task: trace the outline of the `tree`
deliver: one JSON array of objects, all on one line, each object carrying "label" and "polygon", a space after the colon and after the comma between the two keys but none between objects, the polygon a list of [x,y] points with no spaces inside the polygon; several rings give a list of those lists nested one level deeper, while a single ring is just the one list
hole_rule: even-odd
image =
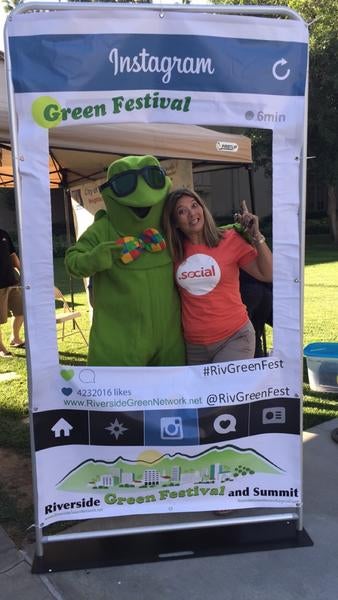
[{"label": "tree", "polygon": [[20,0],[2,0],[3,8],[6,13],[8,13],[10,12],[19,4]]},{"label": "tree", "polygon": [[317,157],[308,163],[308,190],[313,186],[325,186],[327,193],[327,211],[333,240],[338,243],[337,189],[338,181],[338,158],[337,151],[338,141],[337,137],[338,127],[338,0],[214,0],[214,4],[248,5],[287,6],[297,12],[309,25],[310,41],[309,103],[308,134],[308,155]]},{"label": "tree", "polygon": [[[147,3],[147,4],[152,2],[152,0],[71,0],[74,2],[103,2],[118,3],[116,2],[123,3]],[[20,4],[21,0],[1,0],[5,12],[7,13],[11,12],[14,8]],[[191,1],[189,0],[182,0],[184,4],[185,3],[189,3]]]},{"label": "tree", "polygon": [[[338,183],[338,156],[337,152],[338,110],[338,0],[214,0],[213,4],[238,5],[248,5],[287,6],[295,11],[309,24],[310,40],[309,108],[308,154],[317,158],[308,162],[308,187],[309,191],[314,186],[325,186],[327,193],[328,214],[333,238],[338,243],[337,187]],[[2,0],[5,12],[10,12],[15,6],[19,4],[19,0]],[[264,148],[266,136],[256,132],[254,142],[259,148]],[[182,4],[188,4],[191,0],[182,0]],[[129,0],[135,3],[139,0]]]}]

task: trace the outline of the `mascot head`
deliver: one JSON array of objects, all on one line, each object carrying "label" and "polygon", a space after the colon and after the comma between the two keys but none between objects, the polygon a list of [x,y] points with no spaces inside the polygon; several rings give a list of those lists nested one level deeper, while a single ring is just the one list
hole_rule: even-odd
[{"label": "mascot head", "polygon": [[154,156],[128,156],[114,162],[108,167],[107,182],[100,186],[100,191],[105,203],[110,221],[121,235],[136,235],[148,227],[160,228],[161,216],[165,200],[171,187],[171,180],[166,175],[159,162]]}]

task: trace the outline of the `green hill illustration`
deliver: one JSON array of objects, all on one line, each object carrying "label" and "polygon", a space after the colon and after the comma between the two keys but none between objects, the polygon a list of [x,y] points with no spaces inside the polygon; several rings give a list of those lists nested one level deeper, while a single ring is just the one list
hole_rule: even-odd
[{"label": "green hill illustration", "polygon": [[224,448],[212,448],[192,457],[179,452],[172,455],[166,453],[152,461],[139,460],[133,461],[119,457],[112,462],[89,460],[79,465],[65,476],[57,486],[59,490],[70,491],[84,491],[89,489],[104,490],[118,488],[135,488],[158,487],[199,483],[221,483],[257,473],[280,474],[283,470],[252,448],[242,449],[232,445]]}]

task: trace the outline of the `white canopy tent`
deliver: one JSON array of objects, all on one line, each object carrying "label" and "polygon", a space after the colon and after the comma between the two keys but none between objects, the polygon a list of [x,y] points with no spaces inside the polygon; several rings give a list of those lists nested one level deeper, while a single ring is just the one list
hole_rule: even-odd
[{"label": "white canopy tent", "polygon": [[[172,158],[189,161],[194,173],[227,167],[234,168],[247,167],[252,164],[251,139],[245,136],[194,125],[153,123],[132,123],[96,125],[84,125],[78,126],[57,127],[49,129],[49,166],[50,188],[62,187],[64,191],[64,213],[66,221],[66,233],[69,244],[71,243],[71,204],[68,189],[79,186],[89,181],[96,182],[105,177],[108,166],[123,155],[141,155],[150,154],[156,156],[159,160]],[[12,166],[11,141],[4,54],[0,53],[0,187],[14,187],[14,178]],[[252,211],[255,209],[255,202],[251,168],[248,170],[248,181]],[[73,286],[70,278],[70,292],[73,304]]]},{"label": "white canopy tent", "polygon": [[[51,186],[79,184],[89,179],[104,178],[107,166],[121,155],[133,154],[138,155],[151,154],[160,158],[174,158],[191,160],[195,169],[203,169],[203,165],[212,163],[220,165],[225,163],[235,166],[252,164],[251,141],[248,137],[192,125],[156,124],[135,123],[131,124],[88,125],[60,127],[50,129],[50,174]],[[13,186],[13,178],[10,154],[10,137],[4,57],[0,52],[0,144],[3,156],[0,167],[0,185],[4,187]]]},{"label": "white canopy tent", "polygon": [[[69,244],[71,239],[71,205],[68,190],[73,187],[81,185],[91,180],[95,182],[105,177],[108,166],[123,155],[141,155],[150,154],[156,156],[159,160],[172,158],[190,161],[194,173],[202,171],[230,167],[234,168],[247,167],[252,164],[251,139],[245,136],[194,125],[153,123],[132,123],[96,125],[84,125],[78,126],[56,127],[49,130],[49,148],[50,152],[49,165],[50,188],[64,188],[64,213],[66,221],[66,233]],[[12,164],[11,141],[4,54],[0,51],[0,187],[14,187],[14,178]],[[252,211],[255,207],[255,203],[251,169],[248,180]],[[70,291],[73,303],[73,287],[70,279]]]}]

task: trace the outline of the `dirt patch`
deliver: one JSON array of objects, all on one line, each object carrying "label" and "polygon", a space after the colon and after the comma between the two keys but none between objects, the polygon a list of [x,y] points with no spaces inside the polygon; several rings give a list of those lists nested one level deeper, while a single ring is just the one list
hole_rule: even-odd
[{"label": "dirt patch", "polygon": [[13,497],[16,503],[18,510],[22,511],[32,506],[33,502],[32,481],[32,475],[31,462],[30,458],[24,457],[9,449],[0,448],[0,478],[1,484],[9,496]]},{"label": "dirt patch", "polygon": [[20,546],[22,542],[27,536],[26,528],[31,524],[33,511],[32,473],[31,462],[30,458],[21,455],[10,449],[0,448],[0,485],[2,493],[2,501],[5,506],[0,507],[0,514],[2,514],[1,524],[16,544]]}]

